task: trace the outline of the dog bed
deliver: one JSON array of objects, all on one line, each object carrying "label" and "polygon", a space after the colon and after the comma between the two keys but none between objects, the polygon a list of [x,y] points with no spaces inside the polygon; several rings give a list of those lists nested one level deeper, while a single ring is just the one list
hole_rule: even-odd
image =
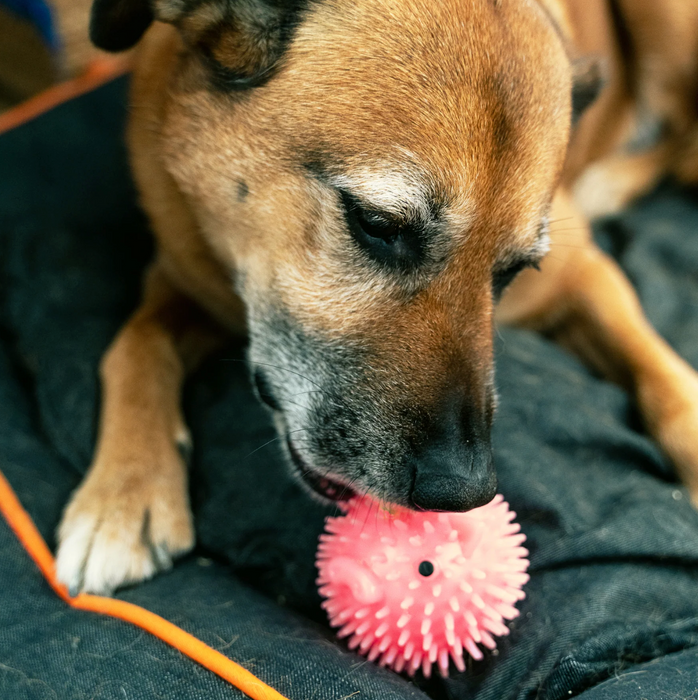
[{"label": "dog bed", "polygon": [[[54,534],[64,504],[89,465],[94,442],[99,389],[96,369],[103,350],[138,301],[141,272],[153,250],[128,172],[123,139],[128,82],[123,77],[0,136],[0,472],[0,647],[0,698],[38,700],[286,698],[291,700],[390,699],[560,700],[580,695],[587,700],[698,696],[698,514],[655,445],[645,435],[626,393],[589,373],[576,359],[542,337],[519,330],[498,330],[496,349],[501,402],[493,436],[501,490],[518,514],[531,551],[531,578],[519,617],[497,651],[449,678],[412,681],[374,666],[336,643],[321,611],[315,587],[314,550],[325,516],[333,511],[310,500],[287,473],[267,415],[253,398],[244,364],[244,345],[235,342],[209,361],[186,384],[184,408],[195,440],[190,482],[199,543],[195,552],[152,581],[118,592],[115,601],[88,595],[71,600],[52,578]],[[693,364],[698,366],[698,207],[689,194],[666,186],[623,216],[598,227],[598,239],[619,260],[637,286],[649,316],[663,335]]]}]

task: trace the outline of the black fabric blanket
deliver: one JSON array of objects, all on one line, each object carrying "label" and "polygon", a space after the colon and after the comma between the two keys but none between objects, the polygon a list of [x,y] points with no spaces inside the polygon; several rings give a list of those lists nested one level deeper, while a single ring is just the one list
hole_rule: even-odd
[{"label": "black fabric blanket", "polygon": [[[627,394],[589,373],[575,358],[539,336],[517,330],[500,330],[497,345],[498,381],[501,402],[493,438],[501,491],[517,512],[531,551],[531,578],[521,613],[497,651],[461,674],[414,683],[369,664],[333,641],[315,590],[314,552],[324,517],[331,512],[308,499],[287,473],[266,414],[252,396],[244,363],[244,346],[234,343],[204,365],[185,387],[185,409],[195,442],[191,481],[198,536],[198,549],[167,574],[117,594],[171,620],[240,663],[293,700],[356,698],[542,699],[685,698],[698,695],[698,516],[662,455],[644,433]],[[88,467],[93,450],[99,391],[96,368],[103,350],[138,301],[141,271],[153,251],[129,176],[122,137],[126,108],[126,81],[122,79],[0,137],[0,466],[51,547],[62,507]],[[237,698],[241,693],[147,634],[121,622],[69,609],[50,591],[6,525],[0,521],[0,699]],[[698,208],[689,194],[666,187],[621,217],[598,228],[598,241],[618,258],[637,287],[651,320],[684,357],[698,366]]]}]

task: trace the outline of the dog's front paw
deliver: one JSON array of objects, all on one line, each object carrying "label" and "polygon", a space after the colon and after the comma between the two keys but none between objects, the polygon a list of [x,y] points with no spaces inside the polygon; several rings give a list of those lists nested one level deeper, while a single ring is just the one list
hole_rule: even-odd
[{"label": "dog's front paw", "polygon": [[153,471],[141,466],[136,470],[132,465],[104,468],[96,464],[81,487],[77,490],[65,511],[58,532],[59,545],[56,564],[58,579],[67,586],[72,596],[82,592],[110,595],[117,587],[151,578],[155,573],[171,567],[173,558],[186,553],[194,546],[194,534],[183,468]]}]

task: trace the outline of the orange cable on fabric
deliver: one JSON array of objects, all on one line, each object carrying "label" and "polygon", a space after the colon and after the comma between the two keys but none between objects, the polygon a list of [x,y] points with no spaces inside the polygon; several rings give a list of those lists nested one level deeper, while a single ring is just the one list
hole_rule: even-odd
[{"label": "orange cable on fabric", "polygon": [[236,687],[254,700],[289,700],[244,668],[190,634],[159,616],[145,609],[125,601],[88,594],[81,594],[71,599],[67,590],[55,577],[55,561],[44,540],[3,474],[0,471],[0,511],[53,590],[70,606],[77,609],[99,613],[131,623],[147,631]]},{"label": "orange cable on fabric", "polygon": [[0,114],[0,134],[18,126],[63,103],[82,94],[86,93],[119,76],[126,73],[130,69],[132,61],[130,55],[97,59],[91,63],[83,74],[71,80],[59,83],[47,89],[35,96]]}]

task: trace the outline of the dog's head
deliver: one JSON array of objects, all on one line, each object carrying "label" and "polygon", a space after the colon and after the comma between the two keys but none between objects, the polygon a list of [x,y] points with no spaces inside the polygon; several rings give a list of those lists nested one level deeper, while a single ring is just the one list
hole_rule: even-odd
[{"label": "dog's head", "polygon": [[364,490],[390,502],[432,510],[465,510],[489,502],[496,488],[490,445],[490,428],[496,401],[493,378],[493,307],[504,286],[522,269],[536,264],[546,250],[546,215],[565,160],[572,113],[572,69],[559,31],[542,5],[526,0],[213,0],[96,0],[92,35],[104,48],[123,49],[136,41],[154,18],[176,25],[180,48],[163,111],[162,158],[189,203],[209,244],[234,273],[238,292],[246,302],[250,337],[249,360],[260,397],[273,411],[292,463],[307,484],[330,499]]}]

